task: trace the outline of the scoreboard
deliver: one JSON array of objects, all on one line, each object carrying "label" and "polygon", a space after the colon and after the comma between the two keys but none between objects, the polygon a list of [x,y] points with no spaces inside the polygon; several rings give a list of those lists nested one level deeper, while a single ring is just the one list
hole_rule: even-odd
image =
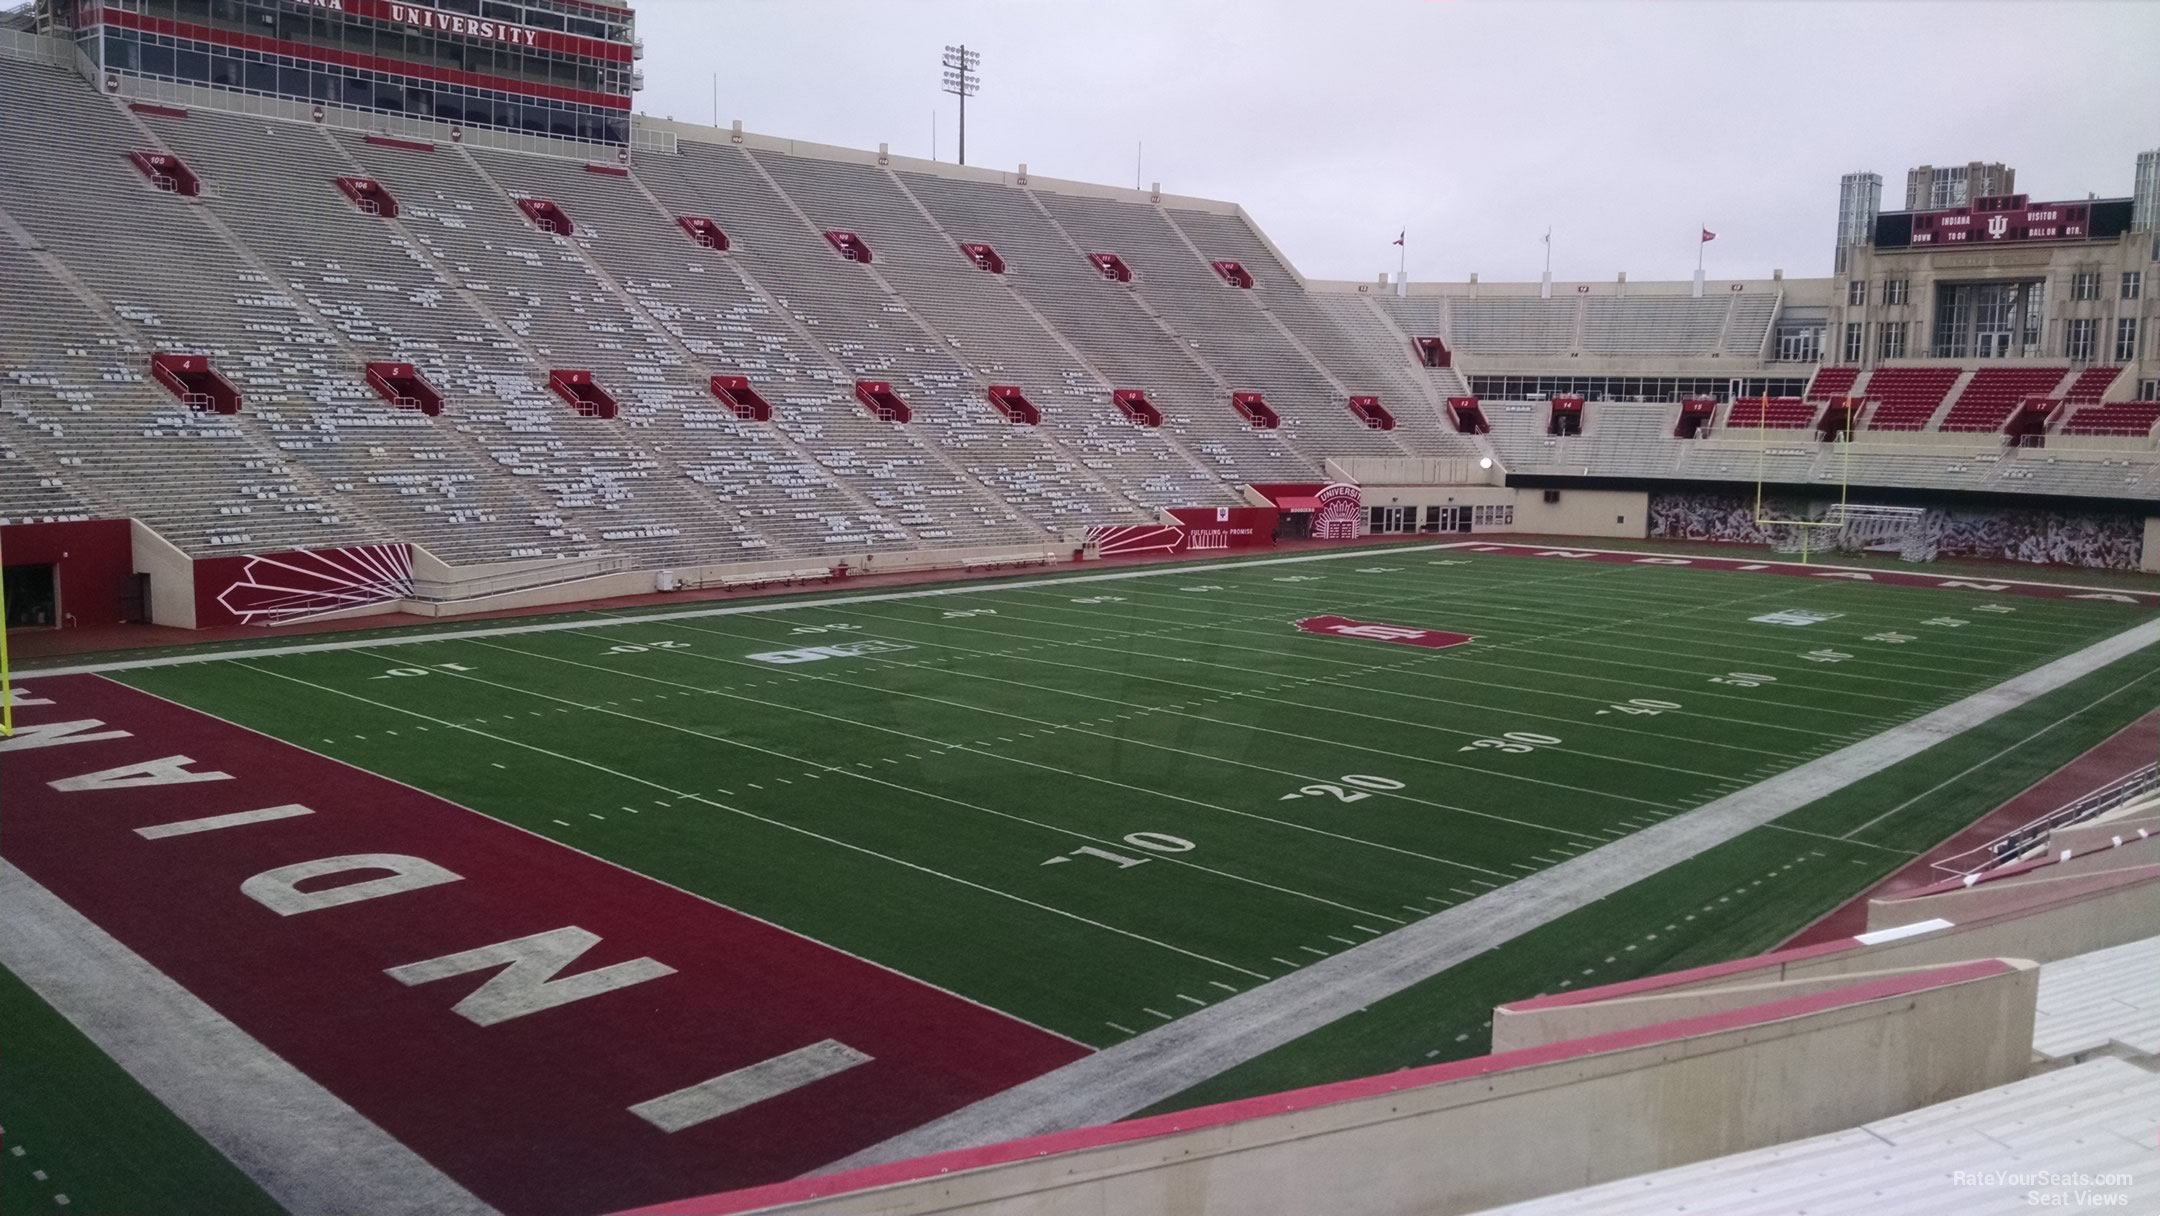
[{"label": "scoreboard", "polygon": [[1878,216],[1875,245],[1881,248],[1991,244],[2033,241],[2081,241],[2118,235],[2127,224],[2129,200],[2089,200],[2074,202],[2030,203],[2024,194],[1980,197],[1967,207],[1936,211],[1891,213]]}]

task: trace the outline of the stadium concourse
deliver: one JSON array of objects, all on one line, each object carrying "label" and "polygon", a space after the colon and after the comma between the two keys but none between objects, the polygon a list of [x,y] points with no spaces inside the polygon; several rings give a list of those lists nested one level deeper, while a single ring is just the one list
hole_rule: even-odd
[{"label": "stadium concourse", "polygon": [[[2008,189],[1883,212],[1875,174],[1847,176],[1831,278],[1466,284],[1308,280],[1236,203],[946,164],[634,115],[636,20],[612,1],[36,4],[0,21],[0,548],[13,671],[0,776],[0,1213],[1199,1212],[1991,1212],[2044,1204],[2160,1209],[2160,773],[2160,364],[2144,272],[2160,230],[2160,152],[2140,157],[2138,197],[2037,203]],[[445,76],[478,38],[494,67]]]}]

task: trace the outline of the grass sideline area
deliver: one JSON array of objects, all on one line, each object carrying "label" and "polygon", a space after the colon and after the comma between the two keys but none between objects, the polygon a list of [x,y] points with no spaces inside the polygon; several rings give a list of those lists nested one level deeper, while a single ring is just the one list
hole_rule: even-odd
[{"label": "grass sideline area", "polygon": [[[646,612],[566,614],[440,627],[563,625],[556,630],[375,648],[366,634],[274,639],[336,647],[266,658],[205,651],[203,662],[114,673],[120,681],[415,786],[933,983],[1096,1047],[1121,1040],[2007,679],[2149,617],[2143,607],[1623,564],[1575,565],[1402,544],[1306,559],[1135,568],[1121,581],[992,580],[941,587],[942,594],[836,604],[847,590],[722,606],[756,610],[659,621]],[[2147,708],[2160,653],[2137,655],[1786,818],[1712,851],[1178,1097],[1176,1107],[1477,1053],[1491,1004],[1561,985],[1594,984],[1744,953],[1775,942]],[[0,1096],[8,1134],[62,1117],[50,1095],[107,1091],[116,1110],[147,1105],[139,1154],[160,1161],[175,1195],[223,1195],[225,1164],[85,1043],[39,1088]],[[35,1039],[42,1002],[0,999],[0,1042]],[[1340,617],[1355,633],[1300,631],[1300,619]],[[1472,640],[1432,649],[1442,631]]]},{"label": "grass sideline area", "polygon": [[10,972],[0,968],[0,1049],[5,1051],[5,1066],[0,1068],[0,1126],[5,1126],[5,1151],[0,1153],[0,1216],[47,1216],[55,1212],[147,1216],[154,1213],[215,1212],[222,1216],[252,1216],[282,1212],[282,1208]]}]

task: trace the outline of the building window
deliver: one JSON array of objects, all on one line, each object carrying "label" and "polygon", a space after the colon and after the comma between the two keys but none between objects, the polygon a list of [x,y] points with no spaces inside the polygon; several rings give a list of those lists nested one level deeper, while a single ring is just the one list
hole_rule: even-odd
[{"label": "building window", "polygon": [[2095,356],[2097,320],[2091,318],[2069,319],[2066,329],[2065,356],[2073,361],[2090,362]]},{"label": "building window", "polygon": [[2100,274],[2096,271],[2079,271],[2073,275],[2072,296],[2073,300],[2084,301],[2098,299]]},{"label": "building window", "polygon": [[2160,400],[2160,378],[2140,380],[2138,399],[2145,401]]},{"label": "building window", "polygon": [[1878,324],[1878,357],[1882,359],[1896,359],[1906,357],[1906,322],[1890,322]]},{"label": "building window", "polygon": [[1843,361],[1848,364],[1858,364],[1863,357],[1864,351],[1863,340],[1864,324],[1856,322],[1846,323],[1845,331]]},{"label": "building window", "polygon": [[2116,362],[2125,364],[2135,361],[2136,354],[2138,322],[2136,318],[2120,318],[2117,323],[2115,357]]},{"label": "building window", "polygon": [[1848,282],[1848,306],[1862,306],[1866,304],[1867,296],[1867,281],[1863,279],[1855,279]]},{"label": "building window", "polygon": [[2123,273],[2121,277],[2120,298],[2126,300],[2135,300],[2141,297],[2141,272],[2135,271],[2128,271]]},{"label": "building window", "polygon": [[1909,280],[1902,279],[1885,279],[1883,304],[1890,306],[1901,306],[1907,303]]}]

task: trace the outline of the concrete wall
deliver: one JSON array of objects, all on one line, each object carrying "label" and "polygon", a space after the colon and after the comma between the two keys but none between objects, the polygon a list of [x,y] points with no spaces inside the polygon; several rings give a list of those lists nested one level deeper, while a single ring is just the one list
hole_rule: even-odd
[{"label": "concrete wall", "polygon": [[1571,994],[1572,1004],[1502,1006],[1493,1013],[1492,1050],[1508,1051],[1653,1024],[1681,1006],[1660,1003],[1661,998],[1747,989],[1761,984],[1805,982],[1906,968],[1932,967],[1988,957],[2018,957],[2044,963],[2160,935],[2160,865],[2098,883],[2086,875],[2045,888],[2029,885],[2008,901],[1998,892],[1991,904],[1969,903],[1970,918],[1948,927],[1879,943],[1836,950],[1805,948],[1762,956],[1754,966],[1702,968],[1700,977],[1667,979],[1647,989],[1639,983],[1616,985],[1613,999],[1593,999],[1598,989]]},{"label": "concrete wall", "polygon": [[[898,1212],[976,1216],[1089,1216],[1133,1212],[1180,1216],[1460,1214],[1843,1128],[2019,1079],[2028,1065],[2038,972],[2032,963],[1987,964],[1960,981],[1543,1063],[1489,1071],[1443,1066],[1096,1129],[1097,1142],[1057,1152],[1056,1138],[1007,1146],[994,1162],[970,1169],[967,1153],[916,1163],[919,1179],[791,1203],[785,1183],[761,1206],[752,1195],[714,1197],[711,1210],[867,1215]],[[705,1209],[691,1201],[668,1207],[686,1215]],[[1359,1096],[1312,1104],[1356,1088]],[[1443,1083],[1420,1084],[1426,1074],[1449,1076]]]},{"label": "concrete wall", "polygon": [[1418,458],[1375,457],[1327,458],[1325,467],[1334,479],[1367,486],[1378,485],[1463,486],[1472,485],[1501,485],[1505,474],[1499,467],[1480,468],[1477,459],[1452,457]]},{"label": "concrete wall", "polygon": [[1509,1052],[1739,1009],[1796,996],[1812,995],[1863,980],[1970,961],[1974,956],[1962,951],[1940,963],[1910,967],[1889,965],[1877,956],[1855,951],[1852,957],[1832,956],[1838,964],[1816,967],[1782,967],[1741,977],[1738,982],[1660,990],[1573,1005],[1516,1012],[1503,1007],[1494,1011],[1491,1048],[1494,1053]]},{"label": "concrete wall", "polygon": [[[844,563],[853,576],[931,570],[960,570],[996,562],[1030,562],[1046,564],[1070,561],[1072,550],[1052,545],[1027,546],[916,550],[881,553],[840,553],[811,558],[679,568],[674,571],[680,585],[691,588],[716,586],[725,578],[827,570]],[[480,612],[581,603],[593,600],[655,593],[657,570],[633,569],[567,581],[441,601],[400,601],[395,609],[417,615],[456,616]]]},{"label": "concrete wall", "polygon": [[2150,572],[2160,572],[2160,517],[2149,517],[2145,520],[2140,569]]},{"label": "concrete wall", "polygon": [[133,563],[135,570],[149,575],[149,603],[147,607],[151,622],[158,625],[191,629],[196,627],[193,562],[185,553],[140,521],[130,520]]},{"label": "concrete wall", "polygon": [[1543,490],[1525,488],[1518,492],[1515,531],[1529,534],[1639,539],[1647,537],[1649,494],[1643,491],[1597,490],[1561,488],[1558,503],[1546,503]]}]

